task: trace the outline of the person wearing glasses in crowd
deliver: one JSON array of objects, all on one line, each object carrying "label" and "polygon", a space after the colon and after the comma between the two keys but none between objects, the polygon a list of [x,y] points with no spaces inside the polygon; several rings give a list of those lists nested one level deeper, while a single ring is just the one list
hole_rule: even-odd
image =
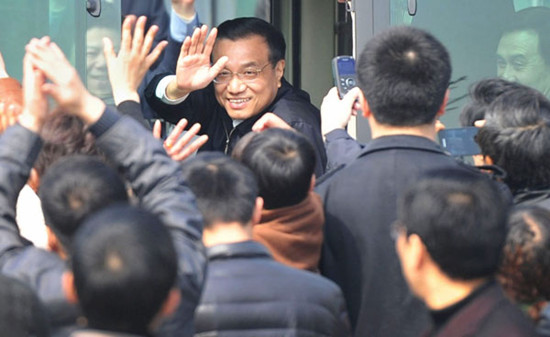
[{"label": "person wearing glasses in crowd", "polygon": [[[189,122],[188,126],[200,122],[204,133],[209,136],[209,141],[200,149],[207,151],[222,151],[229,154],[238,140],[252,129],[255,123],[267,112],[272,112],[309,139],[314,146],[317,158],[316,175],[320,176],[325,170],[326,156],[320,129],[320,112],[311,103],[307,93],[292,86],[284,78],[286,44],[282,33],[266,21],[256,18],[239,18],[223,22],[217,29],[213,28],[209,35],[207,26],[195,29],[192,35],[184,40],[177,62],[175,74],[159,74],[149,83],[145,94],[149,103],[158,114],[169,122],[176,123],[184,116]],[[170,55],[163,60],[169,62]]]}]

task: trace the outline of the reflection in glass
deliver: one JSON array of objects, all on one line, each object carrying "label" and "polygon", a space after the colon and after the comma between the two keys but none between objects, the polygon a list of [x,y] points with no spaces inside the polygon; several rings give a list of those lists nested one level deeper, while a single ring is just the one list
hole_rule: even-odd
[{"label": "reflection in glass", "polygon": [[108,0],[102,2],[102,10],[101,14],[97,19],[87,14],[87,22],[86,41],[87,45],[86,52],[86,84],[89,91],[94,95],[102,99],[108,104],[114,104],[111,88],[108,78],[106,64],[103,53],[103,44],[102,40],[105,36],[109,38],[114,42],[115,51],[118,51],[120,43],[121,16],[120,5],[120,0]]}]

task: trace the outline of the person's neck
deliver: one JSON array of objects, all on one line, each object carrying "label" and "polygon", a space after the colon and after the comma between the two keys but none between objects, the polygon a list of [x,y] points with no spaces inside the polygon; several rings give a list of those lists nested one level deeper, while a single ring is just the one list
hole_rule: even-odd
[{"label": "person's neck", "polygon": [[244,225],[235,221],[230,223],[217,223],[210,226],[204,229],[203,234],[203,242],[206,247],[208,247],[220,244],[226,244],[242,242],[247,241],[252,239],[251,225]]},{"label": "person's neck", "polygon": [[372,117],[369,121],[371,129],[371,135],[372,139],[373,139],[385,136],[406,135],[418,136],[430,139],[430,140],[435,141],[436,137],[435,121],[433,123],[416,126],[396,126],[378,123]]},{"label": "person's neck", "polygon": [[459,281],[444,277],[447,279],[431,279],[426,281],[425,286],[426,291],[424,292],[423,299],[429,309],[433,311],[447,308],[459,302],[467,297],[479,287],[489,280],[485,278],[464,281],[463,279]]}]

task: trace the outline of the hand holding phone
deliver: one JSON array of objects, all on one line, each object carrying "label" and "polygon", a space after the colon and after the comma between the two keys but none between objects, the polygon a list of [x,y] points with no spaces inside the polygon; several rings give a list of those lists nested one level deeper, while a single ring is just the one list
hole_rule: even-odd
[{"label": "hand holding phone", "polygon": [[457,157],[480,154],[480,150],[478,145],[475,141],[475,136],[480,128],[474,127],[465,127],[463,128],[458,128],[444,129],[438,132],[440,142],[441,146],[453,156]]},{"label": "hand holding phone", "polygon": [[332,61],[332,69],[335,85],[338,89],[340,99],[342,99],[348,91],[352,88],[356,86],[356,82],[355,61],[352,56],[336,56]]}]

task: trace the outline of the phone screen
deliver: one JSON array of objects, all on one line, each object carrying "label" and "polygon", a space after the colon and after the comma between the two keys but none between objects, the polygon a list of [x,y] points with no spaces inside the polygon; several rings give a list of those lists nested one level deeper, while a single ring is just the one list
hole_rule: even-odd
[{"label": "phone screen", "polygon": [[355,63],[353,58],[349,57],[350,58],[343,58],[339,60],[338,61],[338,72],[342,75],[354,75],[355,73]]},{"label": "phone screen", "polygon": [[459,128],[443,129],[438,133],[441,146],[453,156],[466,156],[480,154],[480,150],[478,145],[475,141],[475,136],[479,129],[476,127],[467,127],[463,128]]}]

